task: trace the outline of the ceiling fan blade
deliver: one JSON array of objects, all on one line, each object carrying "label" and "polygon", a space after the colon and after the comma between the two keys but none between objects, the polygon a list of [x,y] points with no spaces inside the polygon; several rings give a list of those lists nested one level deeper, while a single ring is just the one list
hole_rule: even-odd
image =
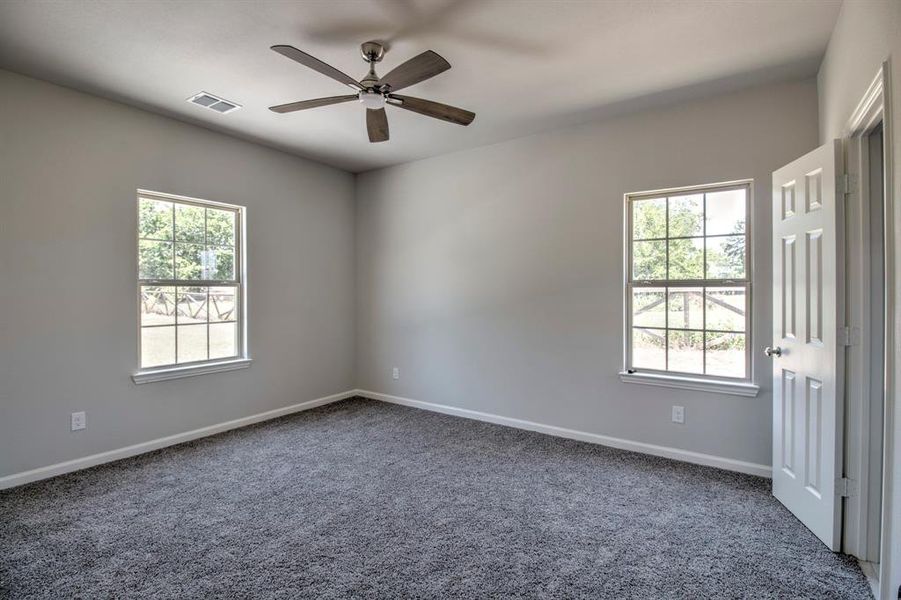
[{"label": "ceiling fan blade", "polygon": [[358,82],[346,74],[314,57],[290,45],[276,45],[271,47],[272,50],[303,65],[340,82],[360,90],[364,87]]},{"label": "ceiling fan blade", "polygon": [[369,139],[372,143],[387,141],[389,138],[389,130],[386,112],[384,108],[378,109],[366,109],[366,122]]},{"label": "ceiling fan blade", "polygon": [[459,108],[423,99],[401,95],[389,94],[388,99],[399,101],[401,103],[393,102],[389,104],[421,114],[460,125],[467,126],[473,121],[476,115],[472,112]]},{"label": "ceiling fan blade", "polygon": [[327,97],[284,104],[270,107],[270,110],[277,113],[287,113],[324,106],[357,100],[358,95],[346,95],[342,96]]},{"label": "ceiling fan blade", "polygon": [[379,80],[377,85],[390,87],[390,91],[396,91],[423,81],[450,69],[451,65],[442,57],[433,51],[428,50],[403,63],[388,73]]}]

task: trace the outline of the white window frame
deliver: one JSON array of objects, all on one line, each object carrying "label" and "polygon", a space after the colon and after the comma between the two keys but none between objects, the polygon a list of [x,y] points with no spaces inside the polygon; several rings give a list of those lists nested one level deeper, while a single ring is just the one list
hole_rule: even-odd
[{"label": "white window frame", "polygon": [[[753,179],[742,180],[630,193],[624,194],[624,213],[625,217],[624,238],[624,360],[620,377],[623,382],[745,396],[756,396],[760,388],[754,384],[752,352],[753,334],[753,240],[752,213]],[[643,368],[635,369],[632,365],[632,290],[638,287],[666,288],[691,287],[741,287],[746,290],[745,341],[745,377],[739,378]],[[741,279],[659,280],[634,280],[632,276],[632,207],[634,201],[670,196],[703,193],[721,192],[736,189],[746,189],[745,262],[745,277]],[[706,218],[704,218],[704,230],[702,235],[706,239]],[[701,333],[707,333],[706,328],[701,328]],[[706,217],[706,201],[704,207]]]},{"label": "white window frame", "polygon": [[[140,275],[140,229],[138,221],[135,226],[137,325],[137,362],[139,369],[132,376],[134,383],[139,384],[247,368],[252,362],[248,354],[247,328],[246,241],[246,208],[242,206],[147,190],[138,189],[136,196],[136,213],[140,219],[140,201],[146,199],[231,211],[235,213],[235,280],[216,280],[142,279]],[[235,287],[238,295],[235,308],[237,327],[236,356],[220,359],[212,359],[141,369],[141,288],[148,285],[158,286],[197,287]]]}]

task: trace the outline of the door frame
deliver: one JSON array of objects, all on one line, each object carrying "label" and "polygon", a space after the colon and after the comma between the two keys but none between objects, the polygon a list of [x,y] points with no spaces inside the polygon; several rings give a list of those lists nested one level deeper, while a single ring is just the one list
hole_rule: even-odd
[{"label": "door frame", "polygon": [[[847,323],[851,326],[846,368],[847,413],[846,418],[845,476],[852,480],[845,503],[843,530],[843,551],[867,559],[868,525],[873,518],[881,521],[880,563],[874,594],[877,599],[889,597],[888,586],[879,586],[880,582],[890,581],[889,572],[893,558],[890,554],[892,506],[893,444],[892,436],[894,407],[895,361],[899,356],[895,314],[896,294],[895,267],[897,247],[895,243],[892,168],[892,136],[889,64],[884,62],[848,122],[842,135],[848,177],[846,222],[847,232]],[[869,370],[872,363],[868,345],[860,344],[860,332],[869,330],[870,259],[862,240],[869,227],[869,164],[867,137],[881,123],[883,132],[884,269],[885,273],[884,308],[884,385],[882,453],[883,465],[881,486],[882,506],[881,515],[869,515],[868,500],[878,489],[879,482],[869,479],[869,457],[872,450],[869,432],[871,415]]]}]

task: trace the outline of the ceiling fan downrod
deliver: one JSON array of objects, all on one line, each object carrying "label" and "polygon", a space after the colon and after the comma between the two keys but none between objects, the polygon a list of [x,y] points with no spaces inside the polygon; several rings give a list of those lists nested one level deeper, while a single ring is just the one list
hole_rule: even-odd
[{"label": "ceiling fan downrod", "polygon": [[378,86],[379,77],[375,71],[375,64],[381,61],[384,56],[385,50],[383,45],[375,41],[361,43],[361,53],[365,61],[369,62],[369,72],[360,82],[364,89],[358,93],[360,103],[368,109],[374,110],[383,109],[386,102],[386,96]]}]

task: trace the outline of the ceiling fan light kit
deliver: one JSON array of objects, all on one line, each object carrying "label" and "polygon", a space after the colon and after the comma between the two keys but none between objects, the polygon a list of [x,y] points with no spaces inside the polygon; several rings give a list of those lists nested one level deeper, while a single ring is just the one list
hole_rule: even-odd
[{"label": "ceiling fan light kit", "polygon": [[362,91],[358,94],[359,102],[367,109],[375,110],[384,108],[386,103],[386,99],[384,95],[378,92],[372,92]]},{"label": "ceiling fan light kit", "polygon": [[379,42],[371,41],[361,44],[361,54],[369,66],[369,72],[362,80],[358,81],[303,51],[288,45],[277,45],[270,48],[276,52],[354,89],[354,94],[294,102],[270,107],[273,112],[286,113],[357,100],[366,108],[367,131],[371,142],[382,142],[390,139],[385,105],[389,105],[448,122],[465,126],[470,124],[476,116],[473,112],[428,100],[394,94],[398,90],[414,85],[450,69],[451,65],[441,56],[429,49],[396,67],[382,78],[375,73],[375,64],[384,59],[385,47]]}]

